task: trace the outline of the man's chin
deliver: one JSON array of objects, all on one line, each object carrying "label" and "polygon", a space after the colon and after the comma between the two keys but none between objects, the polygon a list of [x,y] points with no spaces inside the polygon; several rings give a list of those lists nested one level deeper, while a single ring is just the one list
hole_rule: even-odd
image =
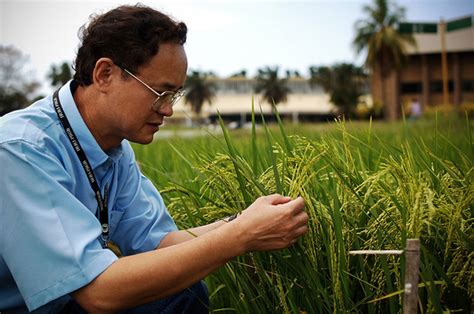
[{"label": "man's chin", "polygon": [[153,133],[151,136],[135,138],[133,138],[127,139],[130,141],[134,143],[145,145],[152,143],[154,138]]}]

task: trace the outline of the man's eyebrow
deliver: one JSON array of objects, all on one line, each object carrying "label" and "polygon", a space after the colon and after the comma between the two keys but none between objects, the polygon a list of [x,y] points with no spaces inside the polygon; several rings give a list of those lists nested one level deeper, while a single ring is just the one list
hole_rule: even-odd
[{"label": "man's eyebrow", "polygon": [[177,86],[173,84],[169,83],[163,83],[165,84],[161,84],[160,87],[161,87],[165,90],[172,90],[172,91],[181,89],[184,86]]}]

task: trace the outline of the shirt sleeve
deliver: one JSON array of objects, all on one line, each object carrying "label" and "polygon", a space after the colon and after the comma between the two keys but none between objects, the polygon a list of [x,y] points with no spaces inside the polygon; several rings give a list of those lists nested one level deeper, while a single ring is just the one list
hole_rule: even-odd
[{"label": "shirt sleeve", "polygon": [[121,251],[124,255],[131,255],[156,249],[159,245],[162,239],[170,232],[177,230],[177,227],[167,210],[162,198],[160,194],[150,180],[143,175],[140,171],[130,148],[129,154],[131,154],[129,160],[121,186],[112,216],[112,220],[119,219],[117,225],[112,236],[112,240],[120,247]]},{"label": "shirt sleeve", "polygon": [[38,146],[22,141],[3,143],[0,147],[0,161],[2,169],[2,181],[0,215],[0,252],[20,291],[29,310],[33,310],[86,285],[113,263],[117,258],[110,250],[102,248],[97,238],[101,233],[100,224],[92,212],[86,207],[71,193],[74,180],[58,159]]}]

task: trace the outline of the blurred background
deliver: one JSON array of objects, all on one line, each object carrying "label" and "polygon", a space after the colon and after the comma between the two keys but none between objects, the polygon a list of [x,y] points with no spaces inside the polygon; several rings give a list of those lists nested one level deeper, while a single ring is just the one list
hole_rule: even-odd
[{"label": "blurred background", "polygon": [[[186,46],[189,62],[188,95],[176,107],[175,121],[189,123],[191,119],[208,123],[215,121],[217,109],[229,121],[235,121],[240,127],[248,121],[252,94],[265,113],[271,116],[274,103],[285,118],[295,121],[305,120],[320,121],[341,113],[353,117],[384,117],[391,120],[398,118],[403,110],[408,110],[419,105],[422,110],[429,106],[452,104],[460,105],[474,103],[474,74],[474,35],[473,26],[474,2],[466,0],[441,0],[383,1],[361,0],[331,1],[254,1],[141,1],[188,24],[189,31]],[[91,14],[104,12],[121,4],[134,4],[135,2],[112,1],[19,1],[1,0],[0,4],[1,82],[2,97],[1,114],[25,106],[38,97],[46,96],[69,79],[73,72],[73,63],[79,42],[78,29],[87,22]],[[399,36],[396,40],[398,47],[389,46],[371,47],[370,38],[381,30],[384,22],[386,29],[394,29]],[[378,11],[386,18],[378,21],[373,13]],[[389,51],[380,57],[380,51]],[[191,107],[193,115],[186,114]]]}]

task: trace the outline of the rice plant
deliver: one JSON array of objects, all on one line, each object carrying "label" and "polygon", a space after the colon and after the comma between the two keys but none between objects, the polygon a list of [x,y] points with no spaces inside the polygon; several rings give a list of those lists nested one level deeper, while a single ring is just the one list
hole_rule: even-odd
[{"label": "rice plant", "polygon": [[236,258],[206,279],[210,290],[212,310],[216,312],[261,313],[336,313],[345,312],[368,313],[400,313],[404,283],[404,258],[389,256],[349,256],[349,250],[374,249],[403,249],[407,238],[420,238],[422,245],[419,302],[421,312],[470,311],[474,297],[473,166],[474,153],[470,121],[446,119],[442,121],[424,121],[381,126],[370,123],[354,129],[353,124],[340,121],[334,124],[330,132],[316,134],[299,129],[299,135],[280,121],[277,127],[264,125],[259,128],[254,124],[250,134],[232,135],[222,124],[223,136],[218,138],[205,137],[191,140],[171,139],[146,147],[134,147],[142,169],[162,192],[171,213],[181,228],[187,228],[216,220],[244,209],[258,196],[277,193],[305,199],[305,209],[310,217],[308,234],[287,250],[252,253]]}]

